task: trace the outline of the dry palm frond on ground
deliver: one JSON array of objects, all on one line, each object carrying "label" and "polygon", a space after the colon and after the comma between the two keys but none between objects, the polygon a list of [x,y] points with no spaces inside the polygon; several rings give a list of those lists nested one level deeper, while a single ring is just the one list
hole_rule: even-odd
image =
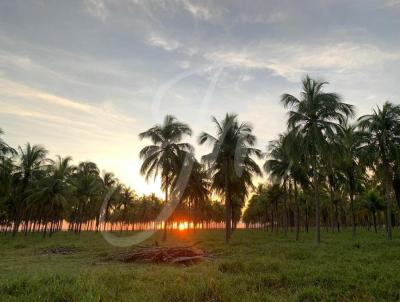
[{"label": "dry palm frond on ground", "polygon": [[199,262],[205,260],[209,260],[213,257],[211,255],[200,249],[193,246],[143,246],[131,251],[119,254],[117,257],[118,260],[124,262],[136,262],[159,263],[167,263],[176,264],[191,265]]}]

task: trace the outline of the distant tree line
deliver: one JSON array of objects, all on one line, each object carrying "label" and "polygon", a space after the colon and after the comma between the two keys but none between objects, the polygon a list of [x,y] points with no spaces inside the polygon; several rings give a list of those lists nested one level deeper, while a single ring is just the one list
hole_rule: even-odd
[{"label": "distant tree line", "polygon": [[[6,234],[10,233],[14,236],[19,231],[26,235],[33,232],[42,232],[44,237],[64,228],[79,234],[82,230],[119,230],[152,229],[161,228],[156,223],[156,219],[163,206],[163,202],[153,194],[149,195],[139,196],[131,188],[124,185],[111,173],[106,172],[102,173],[94,162],[83,162],[73,166],[71,157],[49,159],[47,150],[38,145],[27,145],[16,150],[9,146],[4,140],[0,140],[0,231]],[[209,228],[214,227],[223,220],[223,210],[221,205],[208,199],[204,199],[195,210],[189,209],[187,203],[180,204],[171,218],[170,223],[188,220],[188,213],[191,212],[191,217],[195,216],[198,227]],[[109,198],[101,220],[101,207],[106,196]]]}]

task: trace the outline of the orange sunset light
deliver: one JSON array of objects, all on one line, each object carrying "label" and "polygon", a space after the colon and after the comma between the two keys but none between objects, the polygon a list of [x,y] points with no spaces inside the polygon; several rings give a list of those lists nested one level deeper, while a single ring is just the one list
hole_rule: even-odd
[{"label": "orange sunset light", "polygon": [[180,222],[178,226],[178,230],[181,231],[187,230],[188,228],[188,222]]}]

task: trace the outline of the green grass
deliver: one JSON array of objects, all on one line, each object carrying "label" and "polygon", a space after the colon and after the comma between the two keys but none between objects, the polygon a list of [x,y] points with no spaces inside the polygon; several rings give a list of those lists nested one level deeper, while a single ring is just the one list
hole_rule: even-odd
[{"label": "green grass", "polygon": [[[399,234],[395,232],[395,240],[387,242],[383,233],[377,234],[363,230],[359,231],[357,240],[353,241],[350,232],[332,233],[322,232],[322,245],[316,246],[313,241],[313,233],[303,234],[300,242],[293,242],[293,232],[285,239],[283,235],[251,230],[236,230],[229,247],[223,244],[223,231],[199,231],[194,234],[171,234],[168,242],[178,241],[188,243],[201,241],[198,246],[219,255],[216,260],[188,267],[169,265],[139,264],[128,264],[104,260],[121,249],[108,245],[100,234],[84,233],[79,236],[67,233],[57,233],[50,239],[42,239],[39,234],[27,237],[20,236],[14,239],[0,235],[0,301],[184,301],[366,301],[399,301],[400,283],[400,245]],[[57,246],[73,247],[79,252],[69,255],[40,255],[45,250]],[[159,239],[152,238],[149,243]]]}]

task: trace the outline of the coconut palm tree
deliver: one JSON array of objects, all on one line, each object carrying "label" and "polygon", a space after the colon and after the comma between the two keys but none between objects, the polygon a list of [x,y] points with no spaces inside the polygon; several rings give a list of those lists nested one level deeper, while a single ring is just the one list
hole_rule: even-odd
[{"label": "coconut palm tree", "polygon": [[[16,167],[14,163],[14,157],[18,153],[12,148],[0,137],[0,213],[0,219],[2,225],[8,225],[13,218],[9,215],[13,212],[15,212],[15,207],[18,203],[16,200],[18,194],[17,193],[18,178],[16,175]],[[0,135],[5,134],[0,127]]]},{"label": "coconut palm tree", "polygon": [[354,200],[356,191],[360,186],[360,180],[365,171],[361,158],[363,155],[363,151],[367,137],[365,132],[357,130],[356,125],[350,125],[346,123],[342,126],[342,130],[338,132],[337,139],[338,147],[337,154],[340,169],[342,170],[346,180],[350,203],[351,214],[352,232],[353,240],[356,236],[356,215],[354,205]]},{"label": "coconut palm tree", "polygon": [[339,233],[340,229],[338,207],[338,191],[339,185],[345,177],[342,172],[340,168],[340,164],[339,157],[341,149],[336,137],[336,138],[328,143],[327,152],[325,152],[322,160],[323,168],[322,166],[323,173],[326,177],[326,186],[329,193],[330,201],[330,218],[332,233],[336,226],[336,228]]},{"label": "coconut palm tree", "polygon": [[[192,153],[193,149],[190,144],[181,142],[184,136],[192,136],[192,131],[188,125],[180,122],[174,117],[170,115],[167,115],[162,124],[158,124],[144,132],[140,133],[139,137],[141,140],[146,138],[151,140],[152,144],[145,147],[140,151],[140,157],[143,161],[140,172],[143,176],[144,174],[147,181],[152,177],[155,178],[160,175],[164,187],[165,197],[165,203],[167,206],[170,188],[170,184],[174,176],[179,174],[180,168],[179,163],[181,163],[180,157],[182,152]],[[166,240],[166,221],[164,221],[164,229],[163,240]]]},{"label": "coconut palm tree", "polygon": [[277,182],[282,185],[283,195],[284,214],[283,219],[284,234],[287,236],[288,228],[288,212],[287,199],[288,195],[287,186],[290,176],[291,162],[288,151],[287,144],[285,144],[285,135],[280,135],[278,139],[269,143],[268,150],[268,155],[269,159],[265,163],[263,168],[271,177],[273,182]]},{"label": "coconut palm tree", "polygon": [[363,202],[364,200],[364,207],[368,209],[368,210],[372,215],[375,233],[377,233],[376,213],[383,210],[384,209],[383,200],[377,189],[373,188],[369,190],[364,194]]},{"label": "coconut palm tree", "polygon": [[386,213],[387,235],[388,240],[392,240],[392,218],[391,220],[392,198],[393,178],[394,150],[399,143],[400,127],[400,106],[387,102],[380,108],[374,109],[372,114],[362,116],[358,120],[360,129],[368,131],[370,133],[369,144],[374,147],[378,156],[378,160],[377,164],[382,167],[386,204]]},{"label": "coconut palm tree", "polygon": [[[282,187],[284,194],[284,207],[285,211],[284,220],[284,225],[285,235],[287,234],[288,222],[288,217],[287,196],[290,200],[293,195],[296,211],[295,215],[296,233],[296,240],[299,240],[300,222],[300,210],[298,202],[298,186],[307,186],[308,182],[307,169],[307,163],[305,163],[301,153],[298,152],[299,141],[295,141],[297,137],[290,132],[279,136],[279,139],[271,142],[268,148],[268,155],[270,159],[266,160],[264,166],[264,170],[269,173],[273,180],[282,183]],[[294,192],[292,193],[292,188]]]},{"label": "coconut palm tree", "polygon": [[[16,150],[11,147],[0,137],[0,159],[4,157],[4,156],[11,155],[16,155]],[[0,135],[3,135],[4,133],[2,129],[0,127]]]},{"label": "coconut palm tree", "polygon": [[297,141],[301,141],[302,151],[306,157],[308,162],[310,162],[313,175],[313,182],[316,222],[316,243],[320,244],[320,211],[319,182],[318,176],[319,168],[318,163],[326,148],[328,137],[333,137],[340,129],[340,124],[344,122],[348,117],[354,115],[353,106],[342,102],[340,96],[335,93],[324,92],[323,87],[329,83],[312,79],[307,75],[303,81],[303,90],[299,99],[294,96],[289,94],[282,94],[281,101],[286,108],[290,108],[288,122],[289,129],[293,134],[297,136]]},{"label": "coconut palm tree", "polygon": [[[195,228],[198,221],[198,217],[200,209],[202,208],[205,202],[209,199],[210,189],[210,183],[207,172],[202,164],[197,161],[193,155],[193,165],[191,173],[188,180],[187,185],[184,189],[184,191],[181,196],[182,201],[186,201],[188,205],[189,216],[188,219],[193,222]],[[177,177],[175,177],[173,182],[173,186],[176,187]],[[180,159],[184,161],[184,158]]]},{"label": "coconut palm tree", "polygon": [[[105,231],[110,214],[110,208],[117,198],[118,192],[117,193],[118,180],[112,172],[103,172],[103,174],[100,178],[101,183],[102,187],[102,198],[98,201],[100,201],[97,207],[98,211],[96,218],[96,230],[98,231],[100,224],[100,216],[104,214],[104,220],[103,231]],[[107,198],[107,203],[104,210],[104,213],[102,213],[101,208],[102,204],[100,203]]]},{"label": "coconut palm tree", "polygon": [[16,174],[16,167],[12,159],[13,158],[4,157],[0,159],[0,224],[5,227],[5,231],[7,231],[9,226],[12,223],[15,216],[13,215],[16,211],[17,202],[19,183],[19,179]]},{"label": "coconut palm tree", "polygon": [[47,236],[46,235],[48,223],[50,223],[50,237],[54,230],[54,226],[59,223],[62,219],[66,209],[68,206],[68,197],[70,197],[72,192],[69,181],[74,169],[71,165],[72,157],[61,158],[59,155],[53,165],[49,167],[48,175],[47,175],[39,181],[37,186],[32,189],[28,198],[28,203],[34,203],[34,206],[40,210],[41,219],[44,224],[44,228],[43,237]]},{"label": "coconut palm tree", "polygon": [[212,152],[202,157],[203,162],[207,165],[212,177],[212,189],[225,197],[225,216],[226,234],[225,239],[228,244],[231,235],[232,217],[232,199],[237,189],[246,194],[249,188],[253,186],[252,181],[252,176],[257,175],[261,175],[261,171],[258,165],[252,158],[254,155],[261,158],[262,152],[254,147],[256,143],[256,138],[253,133],[251,125],[247,123],[240,123],[236,114],[226,114],[225,118],[220,122],[214,117],[211,118],[216,127],[217,131],[216,136],[203,132],[199,137],[199,143],[203,145],[206,141],[212,145]]},{"label": "coconut palm tree", "polygon": [[100,177],[100,173],[98,168],[96,164],[92,162],[80,162],[72,178],[72,183],[74,187],[75,196],[76,202],[72,216],[72,222],[73,230],[77,233],[81,232],[83,222],[88,216],[89,209],[97,208],[94,205],[102,194],[102,183]]},{"label": "coconut palm tree", "polygon": [[121,196],[119,206],[119,208],[121,212],[121,226],[120,230],[122,231],[123,229],[123,225],[124,223],[128,223],[128,214],[133,207],[137,199],[137,195],[135,191],[129,187],[125,186],[123,186],[121,192]]},{"label": "coconut palm tree", "polygon": [[28,212],[26,210],[28,194],[28,191],[33,183],[37,181],[43,176],[48,165],[48,161],[46,157],[48,152],[46,149],[38,145],[31,145],[28,143],[25,148],[19,147],[19,152],[20,162],[17,168],[17,176],[19,179],[19,184],[18,195],[15,200],[16,202],[13,222],[14,220],[13,236],[15,236],[23,219],[25,220],[25,229],[27,228],[30,217]]}]

